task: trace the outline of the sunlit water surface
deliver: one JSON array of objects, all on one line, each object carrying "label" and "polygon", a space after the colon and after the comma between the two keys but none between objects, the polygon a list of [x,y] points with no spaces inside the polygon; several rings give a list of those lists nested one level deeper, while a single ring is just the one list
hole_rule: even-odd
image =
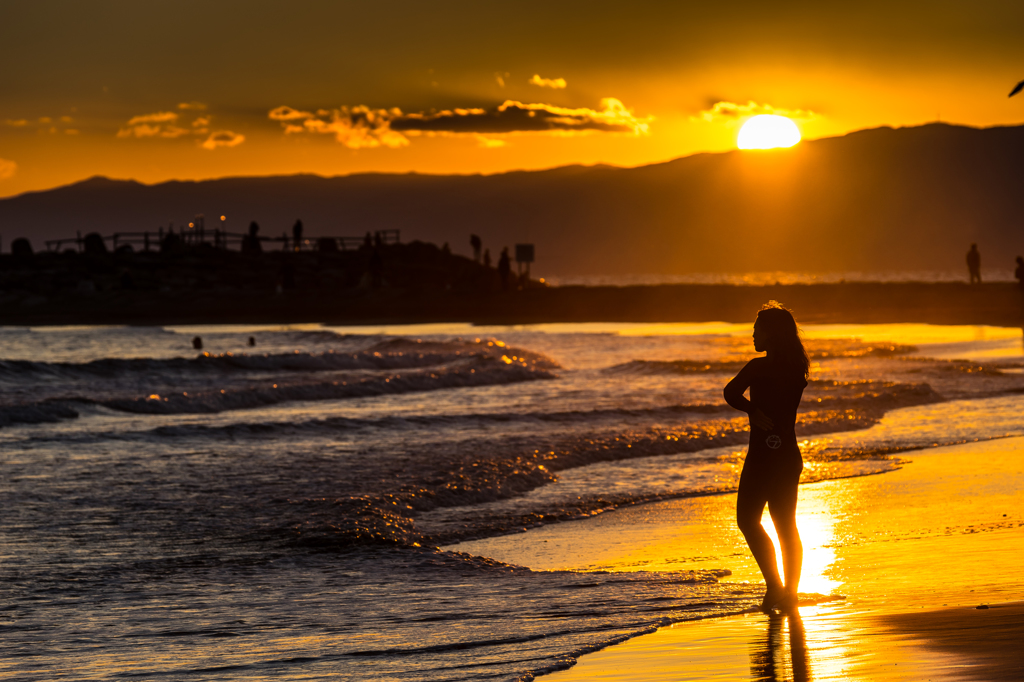
[{"label": "sunlit water surface", "polygon": [[[674,556],[669,535],[627,538],[612,548],[585,541],[592,525],[571,523],[620,507],[643,515],[653,500],[677,499],[722,504],[736,484],[745,444],[745,421],[722,404],[721,387],[753,355],[747,325],[713,324],[545,325],[489,328],[454,325],[360,327],[0,328],[0,456],[2,463],[0,534],[0,676],[29,680],[135,677],[178,679],[522,679],[567,666],[577,655],[667,623],[742,611],[761,597],[748,556],[723,549],[735,538],[730,524],[707,528],[699,556]],[[809,482],[893,471],[914,449],[1019,433],[1024,360],[1019,329],[915,325],[809,326],[805,333],[813,365],[798,425]],[[522,568],[491,559],[487,541],[531,528],[536,549]],[[810,590],[827,594],[838,586],[826,555],[808,554]],[[807,537],[835,532],[809,519]],[[557,530],[562,547],[542,535]]]}]

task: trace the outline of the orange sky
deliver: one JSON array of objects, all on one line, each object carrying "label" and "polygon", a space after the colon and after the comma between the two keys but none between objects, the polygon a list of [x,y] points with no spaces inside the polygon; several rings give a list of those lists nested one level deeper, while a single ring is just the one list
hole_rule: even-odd
[{"label": "orange sky", "polygon": [[367,171],[447,173],[492,172],[578,163],[643,164],[734,147],[738,124],[750,113],[792,112],[806,138],[823,137],[881,125],[913,125],[935,120],[983,126],[1024,122],[1024,96],[1005,96],[1024,75],[1024,2],[883,2],[822,6],[818,3],[542,2],[271,3],[248,0],[210,3],[67,2],[3,3],[0,13],[0,197],[67,184],[96,174],[145,181],[309,172],[328,175]]}]

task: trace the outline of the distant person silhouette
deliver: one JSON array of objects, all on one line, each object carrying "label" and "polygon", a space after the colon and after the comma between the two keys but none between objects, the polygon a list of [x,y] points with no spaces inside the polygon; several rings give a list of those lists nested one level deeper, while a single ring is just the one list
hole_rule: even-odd
[{"label": "distant person silhouette", "polygon": [[258,234],[260,228],[256,220],[250,223],[248,234],[242,238],[242,252],[251,254],[262,253],[261,245]]},{"label": "distant person silhouette", "polygon": [[479,236],[475,234],[471,234],[470,239],[470,243],[473,250],[474,255],[474,259],[478,264],[481,259],[481,254],[482,242]]},{"label": "distant person silhouette", "polygon": [[[160,244],[161,252],[173,252],[179,249],[181,241],[178,235],[174,232],[173,227],[169,227],[167,232]],[[243,251],[244,249],[244,241],[243,243]]]},{"label": "distant person silhouette", "polygon": [[[792,313],[774,301],[770,301],[758,312],[753,330],[754,349],[758,352],[767,352],[766,356],[752,359],[724,388],[724,398],[729,405],[749,414],[750,432],[749,446],[740,478],[737,500],[737,522],[765,579],[766,592],[760,608],[767,613],[774,608],[785,610],[795,608],[802,563],[802,546],[795,520],[798,485],[803,464],[795,433],[796,414],[807,380],[809,362]],[[766,503],[781,544],[785,582],[780,577],[773,543],[760,523]],[[749,401],[743,394],[749,388]]]},{"label": "distant person silhouette", "polygon": [[500,256],[497,267],[502,289],[505,292],[508,288],[511,269],[510,260],[508,251],[508,247],[504,247]]},{"label": "distant person silhouette", "polygon": [[98,233],[93,232],[86,235],[83,241],[83,246],[85,254],[98,255],[103,255],[107,254],[107,249],[103,237]]},{"label": "distant person silhouette", "polygon": [[1024,257],[1018,256],[1016,259],[1017,266],[1014,273],[1015,278],[1018,280],[1018,286],[1021,296],[1021,318],[1024,319]]},{"label": "distant person silhouette", "polygon": [[483,256],[483,265],[488,268],[492,267],[491,266],[491,258],[490,254],[489,249],[485,249]]},{"label": "distant person silhouette", "polygon": [[16,238],[11,245],[11,254],[15,260],[24,261],[32,260],[33,256],[33,252],[30,241],[25,238]]},{"label": "distant person silhouette", "polygon": [[966,256],[966,260],[969,270],[970,280],[970,284],[981,283],[980,266],[980,253],[978,252],[977,245],[972,242],[971,247]]},{"label": "distant person silhouette", "polygon": [[301,248],[303,229],[303,225],[301,220],[297,220],[293,226],[292,230],[294,246],[294,250],[298,252]]},{"label": "distant person silhouette", "polygon": [[200,351],[203,347],[203,342],[201,337],[197,336],[193,338],[192,343],[193,348]]},{"label": "distant person silhouette", "polygon": [[256,345],[256,341],[254,337],[255,336],[249,336],[248,339],[248,345],[249,347],[253,347]]}]

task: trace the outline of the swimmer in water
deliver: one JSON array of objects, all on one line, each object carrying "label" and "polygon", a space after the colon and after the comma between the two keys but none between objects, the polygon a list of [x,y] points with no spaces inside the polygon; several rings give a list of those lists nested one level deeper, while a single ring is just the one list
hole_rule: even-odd
[{"label": "swimmer in water", "polygon": [[[767,589],[761,608],[766,613],[773,609],[786,610],[795,607],[802,563],[802,546],[795,520],[798,484],[803,465],[795,434],[796,411],[807,383],[809,361],[791,312],[773,300],[758,312],[753,331],[753,341],[756,352],[766,352],[766,356],[752,359],[724,388],[724,398],[729,405],[748,414],[750,423],[750,441],[739,484],[737,503],[737,522],[764,577]],[[785,581],[780,578],[773,542],[760,523],[766,503],[781,544]],[[743,394],[750,388],[750,400]]]}]

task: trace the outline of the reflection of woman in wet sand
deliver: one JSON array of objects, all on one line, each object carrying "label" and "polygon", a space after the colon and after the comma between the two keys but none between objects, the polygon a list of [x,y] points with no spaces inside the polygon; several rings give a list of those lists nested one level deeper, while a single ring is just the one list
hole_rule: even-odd
[{"label": "reflection of woman in wet sand", "polygon": [[[809,362],[791,312],[772,300],[759,311],[753,328],[753,341],[756,352],[767,352],[766,356],[753,359],[725,386],[724,395],[729,405],[748,414],[750,423],[750,444],[740,479],[737,503],[737,521],[766,581],[767,590],[761,610],[786,609],[795,606],[802,561],[802,546],[795,520],[798,482],[803,465],[795,434],[796,411],[806,384]],[[761,525],[761,518],[766,503],[781,543],[785,582],[780,578],[773,543]],[[743,393],[750,388],[750,400]]]},{"label": "reflection of woman in wet sand", "polygon": [[[750,659],[751,676],[755,680],[769,682],[806,682],[811,679],[804,627],[798,611],[794,609],[788,614],[786,619],[778,618],[770,619],[766,640],[751,642]],[[788,648],[784,638],[783,623],[788,623]]]}]

